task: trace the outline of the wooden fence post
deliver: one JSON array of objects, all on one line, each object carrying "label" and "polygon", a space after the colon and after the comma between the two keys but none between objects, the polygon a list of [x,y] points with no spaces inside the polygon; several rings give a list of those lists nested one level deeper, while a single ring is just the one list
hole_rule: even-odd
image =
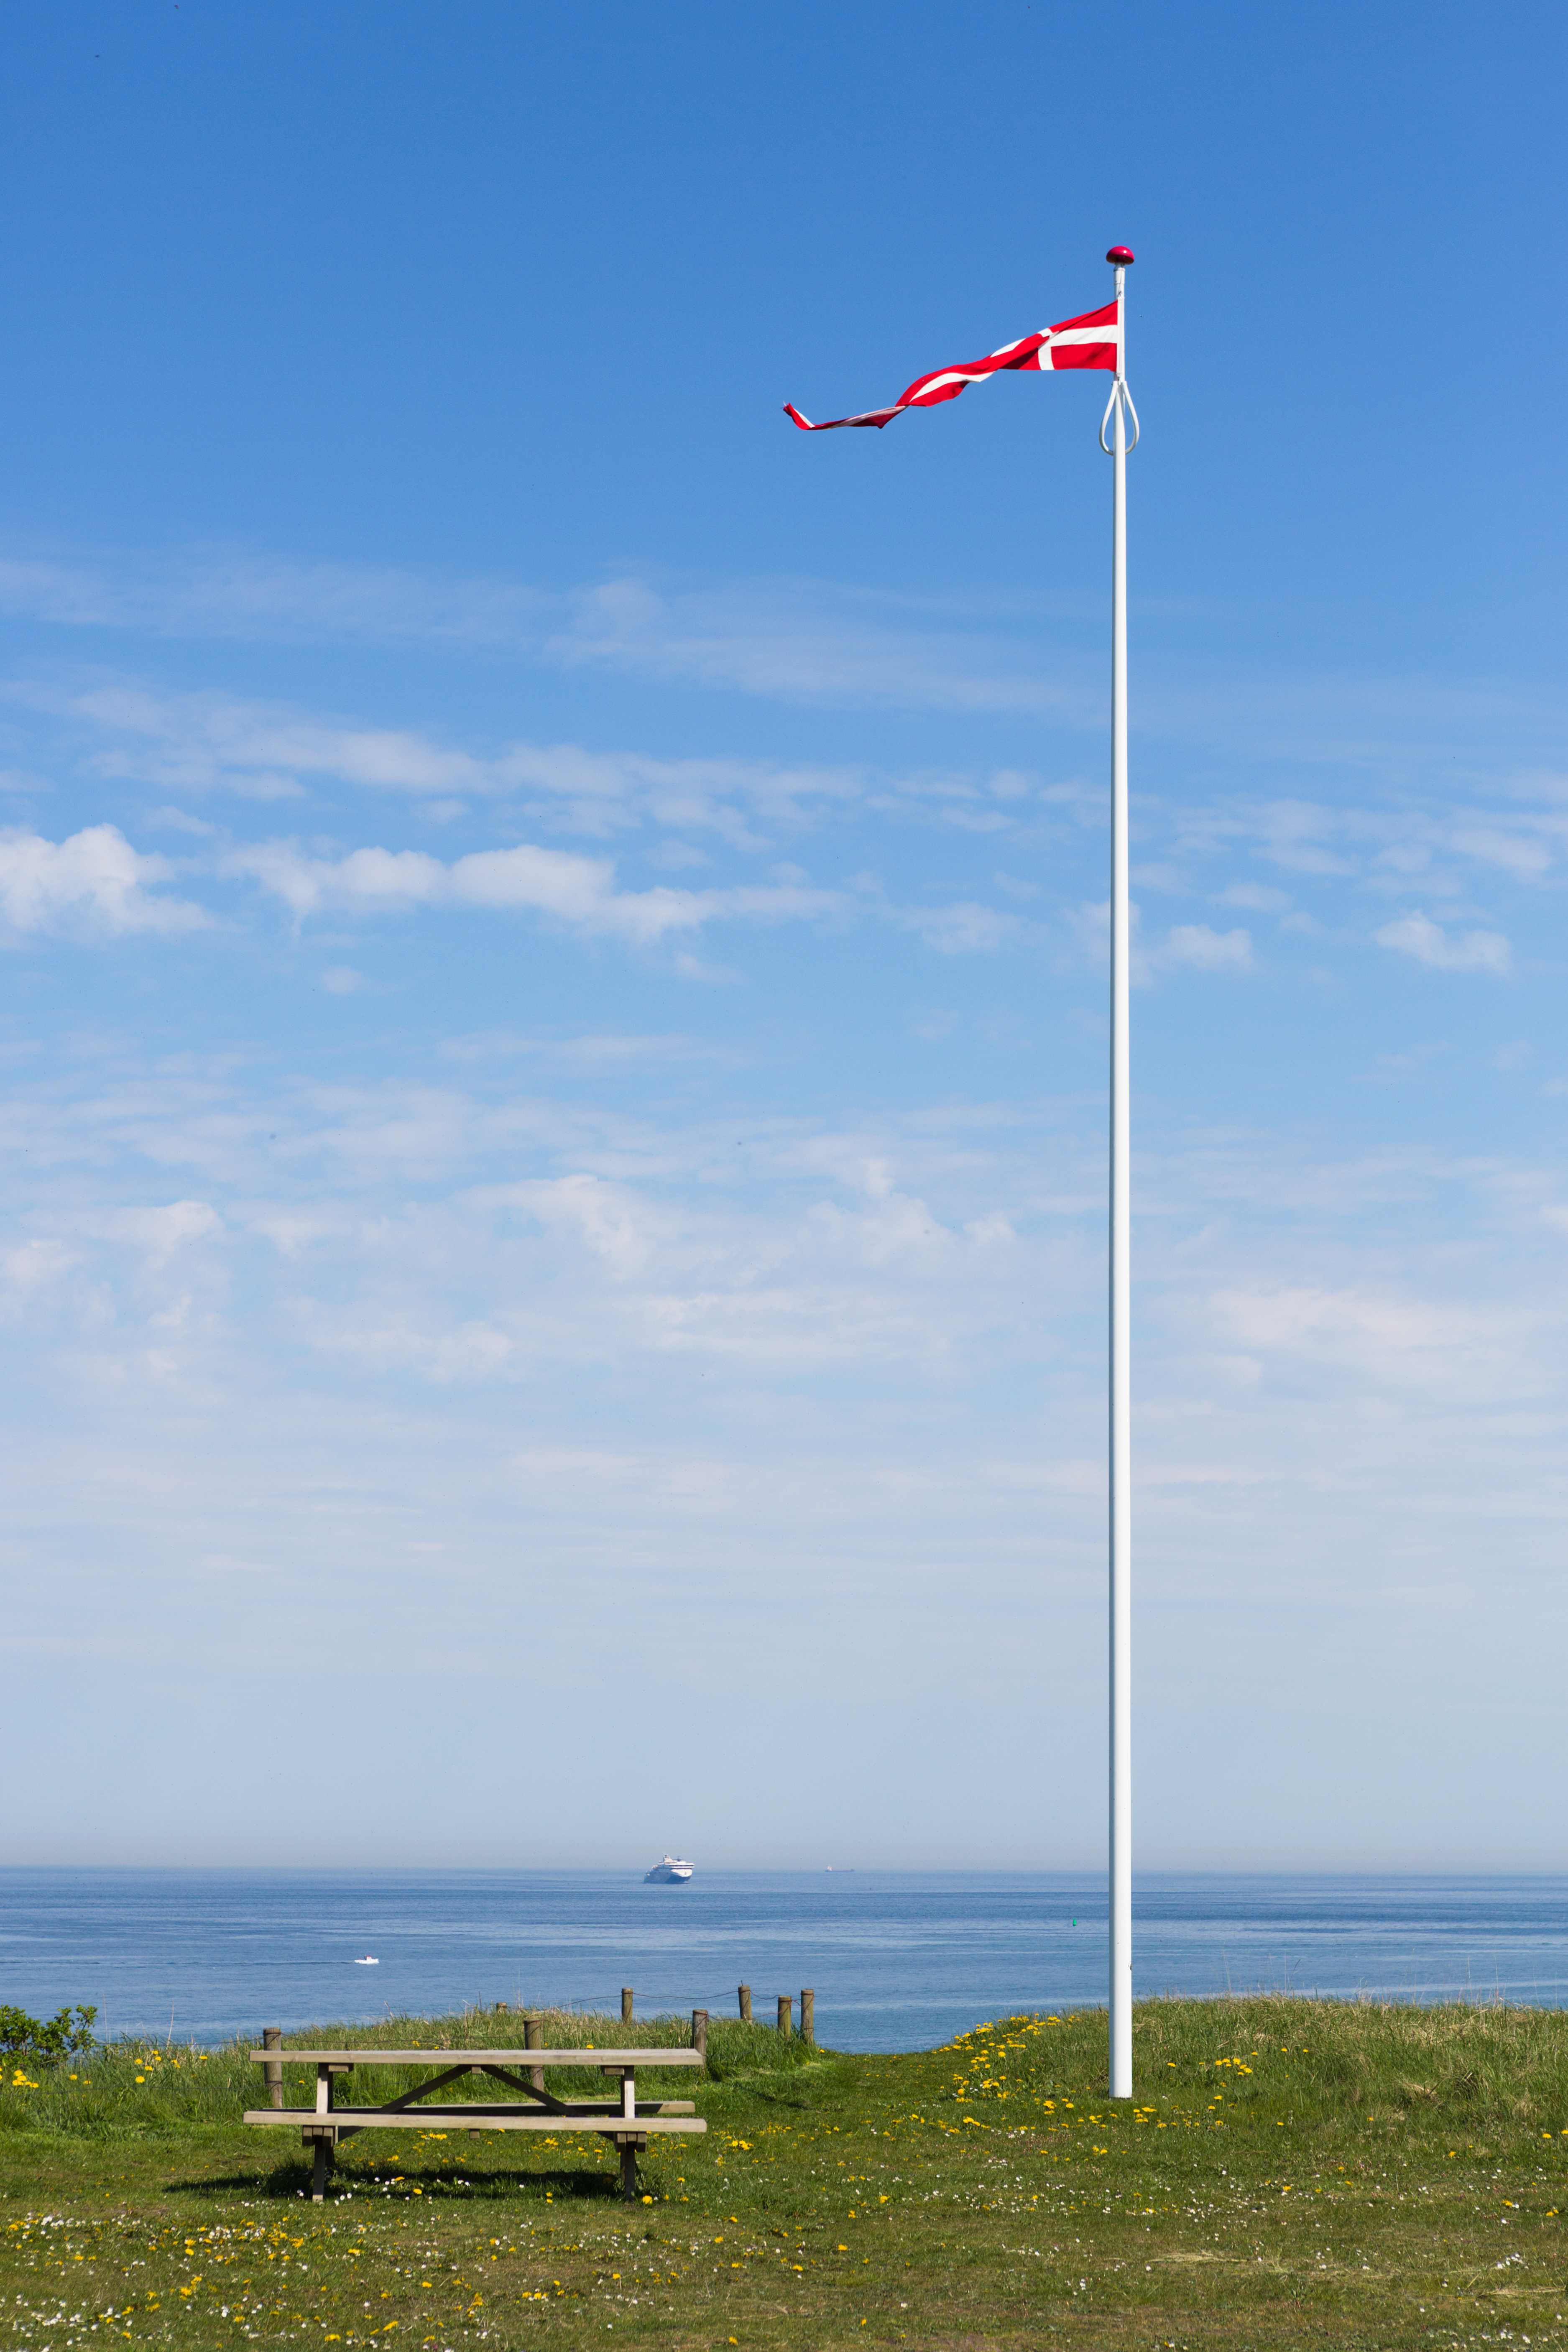
[{"label": "wooden fence post", "polygon": [[707,2009],[693,2009],[691,2019],[691,2044],[701,2055],[706,2068],[707,2061],[709,2013]]},{"label": "wooden fence post", "polygon": [[792,2037],[792,2020],[793,1998],[787,1995],[777,1997],[777,2029],[780,2035],[787,2039]]},{"label": "wooden fence post", "polygon": [[621,2021],[625,2025],[634,2022],[634,1991],[632,1987],[623,1987],[621,1990]]},{"label": "wooden fence post", "polygon": [[[524,2021],[524,2045],[527,2050],[542,2048],[542,2021],[536,2017],[527,2017]],[[533,2088],[539,2092],[544,2089],[544,2069],[539,2065],[529,2069],[530,2078]]]},{"label": "wooden fence post", "polygon": [[[280,2061],[268,2061],[264,2067],[264,2076],[270,2105],[276,2109],[281,2109],[284,2104],[282,2068]],[[266,2049],[274,2050],[279,2047],[281,2040],[281,2029],[270,2026],[263,2031],[263,2044]]]},{"label": "wooden fence post", "polygon": [[741,2021],[748,2023],[752,2022],[752,1990],[750,1985],[741,1984],[738,1989],[739,2017]]},{"label": "wooden fence post", "polygon": [[812,2045],[815,2042],[815,2026],[814,2012],[815,1996],[813,1989],[803,1989],[800,1995],[800,2035],[804,2042]]}]

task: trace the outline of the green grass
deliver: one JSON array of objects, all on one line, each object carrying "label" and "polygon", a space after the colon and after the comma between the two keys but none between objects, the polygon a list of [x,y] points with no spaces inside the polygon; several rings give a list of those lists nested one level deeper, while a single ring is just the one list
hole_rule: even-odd
[{"label": "green grass", "polygon": [[[614,2150],[574,2137],[365,2133],[344,2147],[327,2206],[312,2208],[297,2137],[237,2126],[240,2109],[260,2102],[258,2072],[239,2055],[125,2043],[0,2086],[0,2341],[37,2348],[77,2343],[479,2346],[830,2347],[847,2344],[1106,2347],[1568,2346],[1568,2016],[1494,2007],[1411,2008],[1272,1999],[1142,2004],[1136,2019],[1138,2105],[1119,2110],[1103,2100],[1104,2016],[1005,2020],[937,2052],[874,2059],[806,2049],[763,2028],[714,2023],[711,2078],[695,2086],[709,2134],[650,2146],[637,2207],[618,2201]],[[518,2038],[518,2018],[476,2014],[300,2034],[295,2043],[504,2044]],[[554,2044],[684,2042],[684,2023],[555,2015],[545,2035]],[[354,2097],[412,2077],[354,2075]]]}]

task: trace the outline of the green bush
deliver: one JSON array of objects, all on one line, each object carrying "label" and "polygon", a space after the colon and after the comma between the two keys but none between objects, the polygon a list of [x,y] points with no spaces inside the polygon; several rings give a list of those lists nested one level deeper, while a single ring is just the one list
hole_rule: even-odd
[{"label": "green bush", "polygon": [[94,2046],[93,2026],[98,2011],[92,2006],[63,2007],[52,2019],[39,2021],[16,2006],[0,2003],[0,2056],[42,2063],[61,2060],[82,2053]]}]

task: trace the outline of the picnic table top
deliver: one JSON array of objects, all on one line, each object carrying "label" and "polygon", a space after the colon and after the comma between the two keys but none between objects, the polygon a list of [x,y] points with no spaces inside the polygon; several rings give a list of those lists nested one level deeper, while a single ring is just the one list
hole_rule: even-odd
[{"label": "picnic table top", "polygon": [[585,2048],[387,2049],[363,2045],[352,2048],[308,2049],[279,2047],[251,2050],[249,2056],[255,2063],[438,2067],[503,2065],[511,2067],[564,2065],[592,2069],[707,2065],[703,2053],[693,2047]]}]

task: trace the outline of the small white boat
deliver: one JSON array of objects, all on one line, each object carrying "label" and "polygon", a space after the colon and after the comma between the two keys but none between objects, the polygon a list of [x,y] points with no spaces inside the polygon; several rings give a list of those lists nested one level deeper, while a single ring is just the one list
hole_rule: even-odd
[{"label": "small white boat", "polygon": [[645,1875],[645,1884],[674,1885],[684,1884],[692,1877],[692,1866],[689,1861],[672,1856],[667,1853],[659,1864],[649,1870]]},{"label": "small white boat", "polygon": [[354,1965],[366,1966],[374,1966],[380,1964],[377,1957],[367,1955],[355,1958]]}]

